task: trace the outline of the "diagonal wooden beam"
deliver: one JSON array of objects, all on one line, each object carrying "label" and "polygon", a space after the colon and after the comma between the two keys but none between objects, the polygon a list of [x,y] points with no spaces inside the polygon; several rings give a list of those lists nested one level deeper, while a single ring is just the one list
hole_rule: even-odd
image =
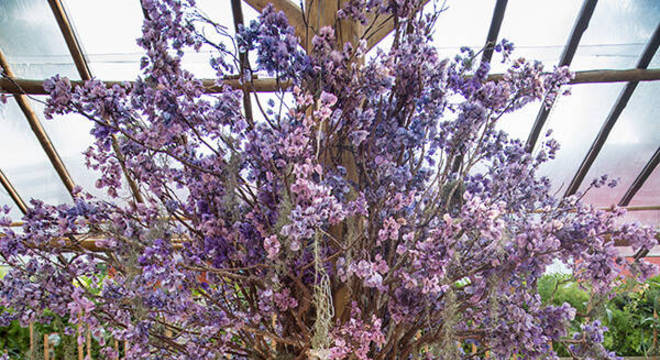
[{"label": "diagonal wooden beam", "polygon": [[26,214],[28,209],[27,206],[23,200],[4,173],[0,169],[0,182],[5,189],[16,205],[21,211],[24,214]]},{"label": "diagonal wooden beam", "polygon": [[82,80],[88,80],[92,78],[88,64],[84,56],[80,45],[71,25],[70,21],[60,0],[47,0],[50,6],[54,16],[62,33],[77,70],[80,75]]},{"label": "diagonal wooden beam", "polygon": [[[508,0],[497,0],[494,10],[486,40],[484,47],[481,61],[485,63],[490,63],[493,53],[495,44],[496,44],[499,33],[504,16]],[[452,166],[452,172],[458,172],[464,159],[464,154],[460,152],[454,159]]]},{"label": "diagonal wooden beam", "polygon": [[660,162],[660,147],[658,147],[654,154],[630,186],[620,201],[618,205],[622,207],[628,206],[632,199],[650,176],[653,172]]},{"label": "diagonal wooden beam", "polygon": [[490,63],[493,53],[495,45],[497,41],[502,22],[504,17],[507,4],[509,0],[497,0],[493,13],[482,57],[482,61]]},{"label": "diagonal wooden beam", "polygon": [[[367,51],[374,47],[388,35],[393,31],[398,21],[392,15],[385,17],[382,15],[378,15],[370,14],[368,21],[368,27],[369,31],[365,34],[365,38],[367,41]],[[431,0],[424,0],[416,11],[421,11]]]},{"label": "diagonal wooden beam", "polygon": [[283,12],[286,16],[290,24],[294,27],[296,35],[299,37],[302,43],[306,41],[307,27],[301,8],[290,0],[244,0],[246,3],[257,11],[260,12],[270,3],[278,10]]},{"label": "diagonal wooden beam", "polygon": [[[582,36],[586,30],[598,0],[585,0],[567,43],[560,58],[559,66],[568,66],[572,61]],[[548,117],[554,101],[549,106],[545,106],[546,103],[545,98],[528,137],[526,144],[526,148],[528,152],[532,152],[536,144],[542,129]]]},{"label": "diagonal wooden beam", "polygon": [[[13,94],[14,98],[24,114],[31,128],[56,171],[62,182],[72,196],[75,185],[69,173],[42,125],[29,103],[28,98],[22,94]],[[0,49],[0,66],[4,72],[4,74],[10,78],[14,76],[3,53]]]},{"label": "diagonal wooden beam", "polygon": [[[72,27],[63,5],[60,0],[48,0],[51,9],[61,31],[79,74],[83,81],[92,80],[92,75],[79,42]],[[113,134],[111,137],[112,147],[119,162],[132,194],[135,200],[140,203],[143,202],[143,198],[135,181],[130,177],[125,164],[125,160],[120,150],[116,136]]]},{"label": "diagonal wooden beam", "polygon": [[[627,104],[638,84],[638,81],[631,81],[624,87],[604,123],[568,187],[564,196],[569,196],[576,193],[592,165],[607,139],[611,131]],[[638,69],[645,69],[653,58],[660,44],[660,25],[659,23],[639,60],[637,66]]]}]

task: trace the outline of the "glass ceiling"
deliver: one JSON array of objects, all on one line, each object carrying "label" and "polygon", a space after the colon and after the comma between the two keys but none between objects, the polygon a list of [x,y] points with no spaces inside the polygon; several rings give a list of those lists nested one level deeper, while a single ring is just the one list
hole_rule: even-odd
[{"label": "glass ceiling", "polygon": [[[66,10],[88,62],[92,75],[102,80],[133,80],[139,73],[139,62],[142,52],[134,40],[141,35],[142,13],[138,0],[63,0]],[[660,82],[641,82],[636,89],[583,182],[582,189],[595,177],[606,173],[621,180],[616,189],[597,189],[585,198],[596,206],[609,206],[618,202],[660,144],[660,123],[658,119]],[[48,2],[41,0],[1,0],[0,5],[0,46],[17,77],[42,80],[58,73],[73,79],[80,79]],[[660,0],[600,0],[596,8],[571,65],[571,70],[616,69],[633,69],[660,19]],[[561,195],[574,175],[625,84],[621,83],[573,85],[572,95],[561,97],[553,106],[542,133],[549,129],[562,146],[557,158],[543,167],[541,172],[551,178],[554,187]],[[557,64],[580,10],[582,1],[570,0],[543,1],[509,0],[498,39],[507,38],[517,46],[514,55],[541,60],[549,70]],[[0,166],[24,199],[36,198],[55,203],[71,201],[69,196],[14,100],[0,106]],[[462,45],[480,49],[485,42],[496,0],[447,0],[437,2],[448,9],[438,17],[434,40],[442,55],[452,57]],[[82,118],[70,115],[50,121],[43,120],[42,96],[32,96],[30,100],[75,182],[94,192],[94,172],[85,168],[82,153],[91,142],[90,124]],[[502,119],[500,126],[514,136],[526,139],[541,105],[537,103]],[[234,36],[234,27],[228,1],[196,0],[203,14],[226,27],[227,35]],[[631,202],[630,206],[660,206],[660,171],[657,167]],[[199,53],[185,56],[184,65],[200,78],[211,78],[215,75],[208,63],[208,47]],[[629,218],[660,226],[660,210],[630,212]],[[243,10],[246,23],[259,15],[244,3]],[[493,72],[502,72],[505,68],[496,55],[493,60]],[[660,68],[660,56],[657,52],[648,68]],[[0,204],[11,203],[6,193],[0,190]],[[386,37],[378,46],[385,49],[390,43]],[[200,32],[211,35],[210,27],[199,27]],[[11,215],[17,219],[20,214],[15,208]],[[268,95],[260,93],[259,97],[264,102]]]}]

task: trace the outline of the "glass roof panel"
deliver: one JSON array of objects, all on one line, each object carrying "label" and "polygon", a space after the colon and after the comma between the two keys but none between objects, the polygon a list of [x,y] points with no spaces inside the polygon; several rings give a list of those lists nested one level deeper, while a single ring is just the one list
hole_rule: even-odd
[{"label": "glass roof panel", "polygon": [[[650,110],[657,106],[657,94],[660,90],[660,83],[645,82],[638,85],[629,102],[617,121],[599,155],[594,162],[581,187],[582,191],[587,188],[592,179],[606,173],[611,177],[620,179],[620,185],[613,189],[606,188],[594,189],[585,198],[589,202],[598,206],[607,206],[618,203],[625,192],[652,156],[660,143],[660,124],[657,120],[657,113]],[[657,205],[649,202],[642,205]],[[656,188],[656,192],[660,192],[660,188]]]},{"label": "glass roof panel", "polygon": [[[574,70],[584,70],[604,68],[613,68],[617,69],[634,68],[638,59],[652,35],[660,18],[660,2],[652,0],[623,1],[619,0],[607,0],[598,2],[588,28],[582,38],[571,67]],[[656,61],[650,67],[658,66],[660,58],[656,57]]]},{"label": "glass roof panel", "polygon": [[3,130],[0,136],[0,167],[12,183],[22,198],[27,203],[33,198],[42,200],[47,203],[56,204],[72,201],[67,191],[37,140],[22,112],[12,97],[7,103],[0,105],[0,122]]},{"label": "glass roof panel", "polygon": [[[523,57],[533,60],[538,60],[542,62],[550,69],[559,62],[560,55],[566,42],[569,38],[573,25],[580,11],[582,1],[570,0],[542,1],[509,0],[500,32],[499,39],[505,38],[514,43],[515,49],[513,57]],[[503,72],[507,67],[499,62],[497,55],[493,57],[492,72]]]},{"label": "glass roof panel", "polygon": [[[567,187],[594,139],[624,84],[584,84],[571,86],[572,95],[560,97],[555,103],[542,131],[536,149],[538,149],[548,129],[552,130],[551,137],[558,141],[560,145],[560,149],[555,159],[543,164],[539,170],[540,175],[547,175],[552,182],[553,189],[562,193]],[[509,133],[513,137],[521,138],[525,142],[541,105],[537,102],[528,105],[523,109],[502,117],[498,126]]]},{"label": "glass roof panel", "polygon": [[[57,115],[52,119],[43,119],[42,123],[44,127],[76,185],[80,185],[83,189],[100,198],[105,199],[109,199],[105,192],[96,188],[95,183],[99,176],[99,172],[87,168],[85,164],[85,159],[83,152],[93,143],[94,139],[90,132],[92,125],[91,121],[78,114],[67,114],[65,115]],[[43,114],[44,106],[41,102],[33,101],[33,108],[37,114]],[[126,197],[130,194],[128,188],[123,188],[124,191],[120,192],[120,197]],[[34,98],[46,102],[47,96],[38,96]]]},{"label": "glass roof panel", "polygon": [[39,0],[5,0],[0,2],[0,48],[6,56],[12,70],[18,78],[43,79],[59,73],[70,78],[79,79],[74,65],[63,37],[47,1]]},{"label": "glass roof panel", "polygon": [[660,206],[660,166],[658,166],[647,179],[643,186],[641,187],[631,201],[629,206]]},{"label": "glass roof panel", "polygon": [[[441,57],[452,58],[459,53],[461,47],[466,46],[478,51],[484,46],[495,5],[494,1],[487,4],[478,0],[447,0],[438,2],[431,1],[425,8],[427,13],[436,10],[445,9],[440,13],[433,30],[433,43],[437,48]],[[380,48],[387,52],[391,47],[393,40],[393,34],[391,33],[384,38],[368,53],[368,58],[376,55],[375,49]]]},{"label": "glass roof panel", "polygon": [[3,215],[5,214],[0,215],[2,217],[7,216],[11,219],[15,221],[21,219],[23,215],[19,208],[16,205],[8,194],[4,189],[4,188],[0,186],[0,208],[6,205],[10,207],[11,209],[8,215]]},{"label": "glass roof panel", "polygon": [[100,1],[78,0],[64,0],[71,23],[75,27],[77,36],[88,61],[92,75],[103,80],[131,80],[136,78],[139,72],[139,61],[144,52],[136,43],[136,39],[141,36],[141,29],[143,17],[139,1],[129,0]]},{"label": "glass roof panel", "polygon": [[[118,0],[110,2],[97,2],[85,0],[66,0],[68,12],[77,29],[77,34],[85,50],[90,66],[93,75],[103,80],[130,80],[136,78],[140,73],[140,60],[145,51],[137,45],[136,41],[142,34],[143,15],[138,1],[128,0]],[[219,36],[210,25],[197,24],[197,29],[211,40],[215,42],[221,41],[227,45],[231,51],[235,47],[232,43],[235,33],[232,13],[227,2],[211,0],[198,0],[197,5],[201,14],[224,27],[225,36]],[[184,67],[200,78],[215,78],[215,72],[209,64],[210,56],[213,52],[213,48],[209,45],[203,45],[199,52],[190,51],[186,53],[182,62]],[[258,13],[249,6],[243,4],[244,20],[246,24],[257,17]],[[117,26],[117,19],[122,19],[122,26]],[[89,14],[104,14],[104,16],[89,16]]]},{"label": "glass roof panel", "polygon": [[[434,44],[438,49],[441,56],[452,58],[457,54],[462,46],[469,46],[477,51],[483,47],[485,43],[492,18],[495,1],[488,2],[487,4],[480,0],[448,0],[444,2],[446,8],[439,16],[434,28]],[[433,2],[426,7],[432,9]]]},{"label": "glass roof panel", "polygon": [[[228,50],[235,52],[235,30],[233,16],[229,3],[215,0],[198,0],[196,4],[200,12],[200,14],[218,24],[223,26],[222,31],[226,34],[220,34],[209,25],[197,24],[197,30],[214,42],[219,43],[224,43]],[[216,74],[209,64],[210,56],[218,54],[211,46],[204,44],[198,53],[190,52],[184,57],[183,64],[185,68],[193,73],[200,78],[215,78]],[[249,25],[250,21],[257,19],[259,13],[250,6],[243,2],[242,9],[244,24]],[[251,54],[250,60],[253,67],[256,59],[256,54]]]}]

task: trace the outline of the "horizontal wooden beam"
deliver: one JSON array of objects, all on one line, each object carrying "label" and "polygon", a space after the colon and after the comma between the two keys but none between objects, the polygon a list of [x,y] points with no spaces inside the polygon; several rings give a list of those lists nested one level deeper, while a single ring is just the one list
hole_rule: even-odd
[{"label": "horizontal wooden beam", "polygon": [[[571,84],[607,83],[637,81],[655,81],[660,80],[660,69],[640,69],[618,70],[603,69],[599,70],[579,71],[575,72],[575,78],[568,83]],[[38,80],[15,78],[0,78],[0,90],[4,92],[15,94],[38,95],[48,95],[43,86],[43,80]],[[246,88],[252,92],[273,92],[286,89],[290,86],[290,82],[283,82],[273,78],[255,78],[250,82],[241,84],[238,79],[226,79],[221,81],[224,86],[230,86],[237,89],[242,89]],[[221,89],[216,80],[210,79],[202,80],[205,93],[218,93]],[[503,79],[503,74],[492,74],[488,76],[488,81],[499,81]],[[114,85],[123,85],[126,81],[105,81],[106,86],[110,87]],[[70,81],[74,86],[83,84],[83,81]]]},{"label": "horizontal wooden beam", "polygon": [[[32,95],[48,95],[48,92],[44,89],[43,80],[37,80],[14,78],[0,78],[0,90],[8,93]],[[241,84],[238,79],[227,79],[222,81],[223,85],[238,89],[245,88],[252,92],[274,92],[279,90],[289,88],[290,82],[284,82],[271,78],[257,78],[248,83]],[[221,91],[221,86],[218,85],[216,80],[211,79],[202,80],[205,93],[217,93]],[[115,85],[123,85],[126,81],[104,81],[107,87],[111,87]],[[83,85],[83,81],[72,80],[71,82],[72,86]]]}]

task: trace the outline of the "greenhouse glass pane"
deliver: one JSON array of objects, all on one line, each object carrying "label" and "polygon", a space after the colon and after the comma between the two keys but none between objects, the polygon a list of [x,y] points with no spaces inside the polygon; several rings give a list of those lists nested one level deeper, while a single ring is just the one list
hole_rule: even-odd
[{"label": "greenhouse glass pane", "polygon": [[[581,187],[582,191],[587,188],[592,179],[606,173],[611,177],[620,179],[620,185],[613,189],[606,188],[594,189],[584,198],[591,203],[601,206],[607,206],[618,203],[625,192],[652,156],[660,143],[660,124],[657,117],[657,95],[660,90],[660,84],[649,82],[639,84],[624,111],[620,115],[599,155],[594,162]],[[660,192],[660,188],[656,188],[656,192]],[[658,205],[647,203],[645,205]]]},{"label": "greenhouse glass pane", "polygon": [[11,208],[10,212],[6,215],[2,214],[1,216],[7,216],[11,219],[15,221],[21,219],[23,215],[21,211],[8,194],[3,187],[0,186],[0,207],[3,207],[5,204]]},{"label": "greenhouse glass pane", "polygon": [[[221,43],[225,44],[226,48],[233,53],[237,53],[235,41],[235,29],[232,10],[227,2],[212,0],[200,0],[195,3],[201,14],[215,23],[222,26],[222,30],[218,32],[211,26],[198,23],[196,27],[199,32],[215,43]],[[210,45],[204,44],[198,53],[192,52],[187,53],[183,60],[183,66],[194,74],[200,78],[215,78],[216,74],[209,64],[210,57],[218,54]],[[244,24],[247,25],[253,20],[257,20],[259,13],[250,6],[243,2],[242,8]],[[256,54],[250,53],[250,61],[253,67],[255,66]]]},{"label": "greenhouse glass pane", "polygon": [[652,173],[647,179],[644,184],[639,190],[630,202],[630,206],[660,206],[660,166],[655,168],[655,169]]},{"label": "greenhouse glass pane", "polygon": [[[452,58],[457,54],[462,46],[468,46],[478,51],[484,46],[487,36],[492,18],[495,1],[485,2],[481,0],[448,0],[437,2],[439,7],[443,2],[446,8],[439,16],[434,28],[434,39],[433,43],[438,49],[441,56]],[[427,10],[432,10],[433,2],[427,6]]]},{"label": "greenhouse glass pane", "polygon": [[[558,64],[561,53],[565,44],[568,40],[574,23],[579,15],[582,1],[570,0],[542,1],[516,0],[509,0],[499,38],[505,38],[515,44],[514,58],[523,57],[533,60],[538,60],[544,63],[548,69]],[[495,55],[492,68],[494,72],[503,72],[507,67],[498,61]]]},{"label": "greenhouse glass pane", "polygon": [[20,195],[27,204],[31,198],[38,199],[50,204],[69,203],[71,199],[67,191],[40,145],[23,114],[13,98],[8,100],[7,104],[0,105],[0,124],[2,124],[2,131],[0,135],[0,166]]},{"label": "greenhouse glass pane", "polygon": [[[539,174],[550,177],[554,191],[559,191],[558,195],[563,194],[585,155],[624,85],[620,84],[583,84],[573,86],[571,90],[572,94],[560,97],[555,103],[546,122],[536,147],[536,151],[546,139],[545,135],[548,130],[552,130],[551,137],[560,143],[560,149],[555,159],[543,164],[539,170]],[[539,102],[535,102],[516,112],[503,116],[500,121],[498,127],[508,132],[512,137],[526,140],[540,107]]]},{"label": "greenhouse glass pane", "polygon": [[[67,114],[65,115],[55,115],[53,119],[46,119],[41,121],[44,127],[76,185],[80,185],[83,189],[100,198],[108,200],[110,199],[104,192],[96,188],[95,184],[101,173],[87,168],[85,164],[85,159],[83,152],[93,143],[94,139],[90,132],[92,128],[92,122],[83,116],[76,114]],[[36,101],[32,101],[33,107],[37,114],[43,114],[44,105]],[[120,197],[125,198],[130,198],[130,191],[125,186],[120,193]],[[39,96],[35,98],[41,101],[46,101],[47,96]]]},{"label": "greenhouse glass pane", "polygon": [[[604,68],[612,68],[617,69],[634,68],[638,60],[657,25],[660,18],[660,2],[653,0],[639,0],[633,1],[607,0],[598,2],[588,28],[584,34],[571,66],[572,70],[584,70]],[[650,67],[660,66],[660,57],[656,57]]]},{"label": "greenhouse glass pane", "polygon": [[143,18],[140,2],[135,0],[94,1],[86,0],[65,0],[66,9],[82,48],[87,58],[92,75],[103,80],[130,80],[136,78],[139,72],[139,61],[144,52],[136,43],[136,39],[141,36],[141,29]]},{"label": "greenhouse glass pane", "polygon": [[[81,0],[66,0],[68,11],[77,30],[77,34],[84,48],[93,75],[103,80],[133,80],[140,74],[140,60],[144,55],[144,49],[138,46],[136,41],[142,34],[143,13],[138,1],[130,0],[118,0],[110,2]],[[212,26],[197,23],[197,30],[214,42],[224,42],[230,51],[234,50],[233,40],[235,33],[232,13],[227,1],[201,0],[196,2],[201,14],[224,27],[222,35],[218,35]],[[213,78],[216,74],[209,64],[210,56],[216,52],[210,45],[203,45],[199,52],[187,51],[182,61],[183,67],[200,78]],[[244,22],[248,23],[259,15],[252,8],[243,4]],[[121,26],[117,26],[117,18],[122,20]],[[90,16],[90,14],[103,14],[103,16]]]},{"label": "greenhouse glass pane", "polygon": [[13,72],[19,78],[41,79],[50,77],[56,74],[60,74],[75,79],[79,78],[63,37],[47,1],[41,0],[2,0],[0,6],[0,48],[5,55]]},{"label": "greenhouse glass pane", "polygon": [[[445,1],[432,1],[424,8],[427,13],[443,9],[439,15],[433,30],[433,44],[438,50],[441,57],[452,58],[459,53],[461,47],[466,46],[478,51],[484,46],[489,28],[495,4],[495,1],[486,2],[478,0],[447,0]],[[387,52],[391,47],[393,40],[393,32],[384,37],[368,54],[368,58],[376,55],[375,49],[381,49]]]}]

